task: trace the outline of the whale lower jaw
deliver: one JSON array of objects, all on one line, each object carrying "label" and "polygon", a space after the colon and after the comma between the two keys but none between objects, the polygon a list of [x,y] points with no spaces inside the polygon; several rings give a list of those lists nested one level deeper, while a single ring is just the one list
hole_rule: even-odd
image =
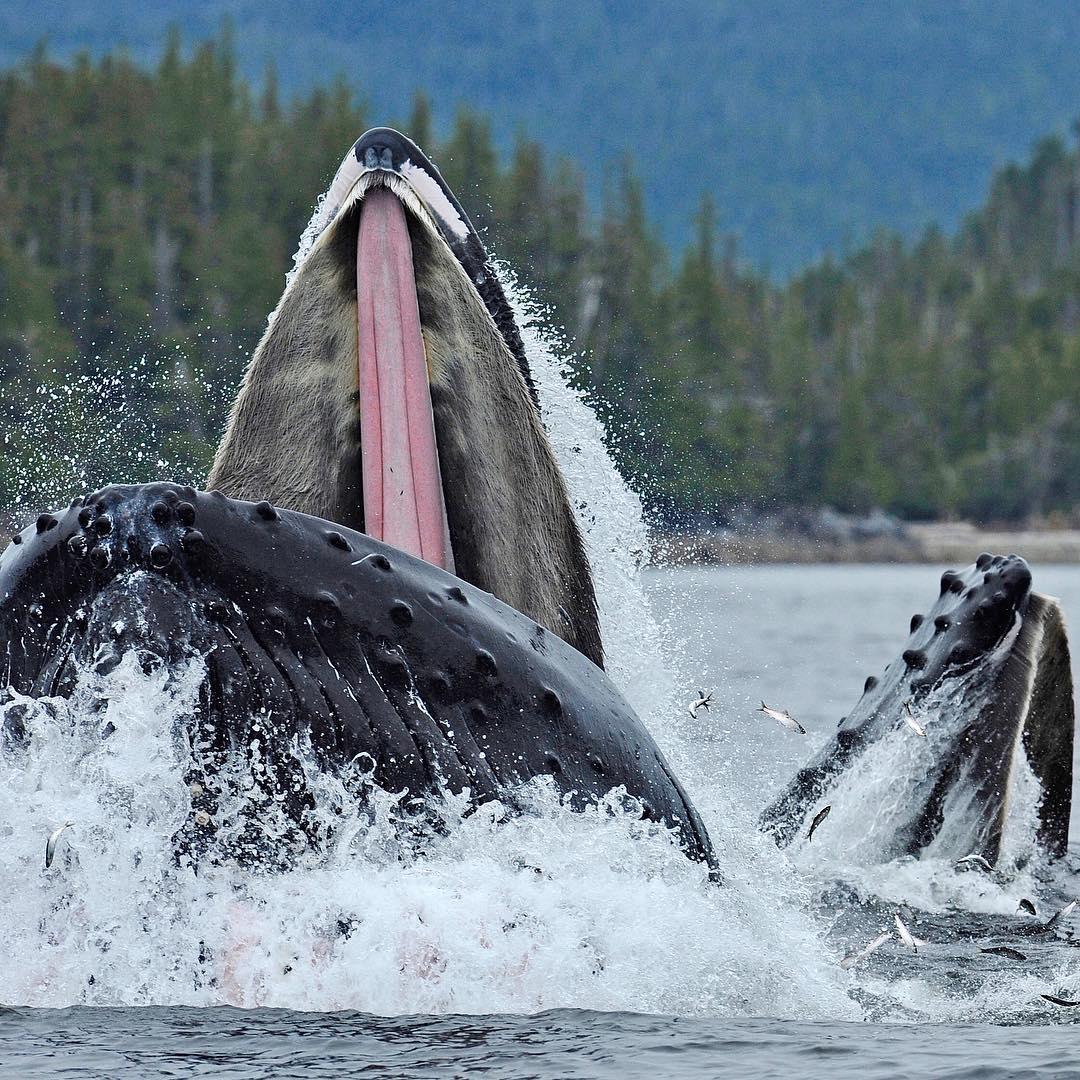
[{"label": "whale lower jaw", "polygon": [[[811,817],[825,802],[834,806],[833,827],[845,803],[872,804],[866,793],[878,789],[889,806],[869,807],[874,819],[862,822],[857,842],[861,856],[875,862],[923,852],[953,861],[975,853],[994,865],[1003,857],[1010,824],[1028,810],[1015,802],[1029,775],[1039,784],[1034,833],[1019,838],[1023,858],[1038,849],[1051,858],[1066,854],[1071,807],[1074,724],[1073,689],[1065,621],[1058,600],[1030,591],[1031,575],[1023,559],[985,556],[965,571],[943,575],[940,598],[926,615],[914,615],[908,646],[880,677],[870,677],[854,710],[842,721],[835,735],[764,810],[760,825],[783,847],[805,832]],[[905,721],[905,713],[926,733],[921,736]]]},{"label": "whale lower jaw", "polygon": [[[77,500],[64,512],[43,515],[0,555],[0,641],[4,641],[3,684],[28,697],[70,697],[82,670],[105,672],[130,654],[151,665],[201,663],[206,670],[188,724],[194,756],[191,775],[192,815],[213,815],[216,777],[229,755],[256,756],[268,797],[284,803],[295,831],[269,850],[248,843],[245,859],[273,866],[285,848],[318,840],[307,832],[310,798],[303,775],[309,767],[344,777],[360,761],[365,783],[418,803],[450,793],[476,804],[509,797],[520,784],[546,777],[572,806],[582,807],[622,787],[646,820],[669,826],[692,858],[711,861],[710,841],[696,813],[643,725],[603,672],[560,638],[488,594],[427,563],[354,531],[302,514],[167,484],[110,487]],[[177,840],[184,850],[197,850],[200,834],[190,821]]]}]

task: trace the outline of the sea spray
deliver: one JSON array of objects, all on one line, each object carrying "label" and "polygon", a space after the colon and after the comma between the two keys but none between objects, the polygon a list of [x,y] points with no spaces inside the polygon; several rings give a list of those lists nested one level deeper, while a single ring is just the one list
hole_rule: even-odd
[{"label": "sea spray", "polygon": [[[149,670],[131,653],[107,676],[84,670],[70,700],[10,698],[4,710],[5,730],[20,729],[0,750],[0,905],[0,948],[19,961],[0,970],[0,1000],[13,1004],[236,1004],[383,1012],[519,1012],[561,1007],[688,1013],[806,1013],[805,984],[794,980],[759,934],[741,875],[723,888],[709,883],[706,869],[684,858],[667,830],[648,823],[617,792],[585,813],[571,811],[550,785],[540,780],[517,794],[526,812],[511,815],[498,803],[469,814],[466,799],[447,797],[440,827],[415,854],[400,845],[393,821],[394,794],[350,803],[347,785],[328,775],[315,784],[316,809],[335,841],[279,873],[258,873],[206,859],[196,864],[177,854],[174,839],[192,810],[185,777],[194,753],[186,729],[203,673],[197,660],[181,671]],[[42,867],[43,838],[65,815],[79,822],[50,871]],[[242,813],[245,787],[238,783],[216,812],[223,821]]]},{"label": "sea spray", "polygon": [[206,463],[195,459],[191,432],[170,432],[164,414],[171,409],[183,410],[189,419],[206,412],[215,417],[224,417],[234,389],[196,380],[182,345],[167,355],[156,355],[118,346],[110,353],[107,369],[91,374],[68,372],[60,379],[25,387],[26,374],[20,372],[8,378],[11,401],[19,402],[18,417],[7,418],[0,448],[0,520],[14,527],[44,509],[66,505],[71,498],[109,483],[138,483],[161,480],[199,485],[204,481]]}]

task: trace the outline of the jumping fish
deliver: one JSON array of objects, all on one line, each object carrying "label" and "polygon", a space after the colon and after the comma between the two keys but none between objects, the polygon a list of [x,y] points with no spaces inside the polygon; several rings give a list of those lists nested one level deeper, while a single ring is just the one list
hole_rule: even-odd
[{"label": "jumping fish", "polygon": [[818,827],[825,819],[831,811],[831,804],[828,804],[819,811],[815,816],[812,821],[807,834],[807,840],[811,841],[815,831]]},{"label": "jumping fish", "polygon": [[76,822],[68,820],[52,832],[47,840],[45,856],[45,869],[50,868],[53,862],[60,837],[64,830],[73,826]]},{"label": "jumping fish", "polygon": [[1075,1007],[1080,1004],[1080,1001],[1067,999],[1053,995],[1043,994],[1041,996],[1044,1000],[1063,1007]]},{"label": "jumping fish", "polygon": [[1045,925],[1048,928],[1053,926],[1060,920],[1068,917],[1077,905],[1077,901],[1073,900],[1051,916]]},{"label": "jumping fish", "polygon": [[1016,961],[1025,961],[1028,957],[1019,951],[1007,946],[994,946],[996,947],[980,948],[980,952],[987,954],[1000,955]]},{"label": "jumping fish", "polygon": [[989,862],[983,856],[976,853],[971,853],[958,860],[954,865],[956,869],[968,869],[976,867],[987,872],[991,872],[993,868]]},{"label": "jumping fish", "polygon": [[910,701],[903,702],[904,720],[905,724],[919,736],[925,738],[926,734],[925,728],[917,721],[912,712],[910,705]]},{"label": "jumping fish", "polygon": [[760,707],[757,711],[761,712],[780,723],[786,730],[802,734],[806,734],[806,730],[790,713],[785,710],[778,710],[769,707],[762,701]]},{"label": "jumping fish", "polygon": [[914,952],[917,953],[919,944],[910,932],[898,913],[894,914],[894,920],[900,940]]},{"label": "jumping fish", "polygon": [[843,958],[840,965],[842,969],[848,970],[864,960],[883,944],[892,937],[892,931],[883,931],[860,950],[850,953]]},{"label": "jumping fish", "polygon": [[692,702],[688,708],[689,713],[692,718],[696,718],[697,712],[703,708],[708,711],[713,699],[712,692],[699,691],[699,696],[696,700]]},{"label": "jumping fish", "polygon": [[1037,911],[1033,902],[1029,899],[1025,897],[1020,899],[1017,910],[1025,912],[1033,916],[1037,916]]}]

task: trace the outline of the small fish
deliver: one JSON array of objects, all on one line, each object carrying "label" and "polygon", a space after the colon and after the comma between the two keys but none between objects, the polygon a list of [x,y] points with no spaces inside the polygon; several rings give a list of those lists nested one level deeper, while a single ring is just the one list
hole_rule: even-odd
[{"label": "small fish", "polygon": [[807,840],[811,841],[815,831],[818,827],[825,819],[831,811],[831,803],[822,808],[815,816],[812,821],[807,834]]},{"label": "small fish", "polygon": [[1068,917],[1077,905],[1077,901],[1073,900],[1053,915],[1050,918],[1044,925],[1048,928],[1054,925],[1060,920]]},{"label": "small fish", "polygon": [[1016,961],[1025,961],[1028,957],[1019,951],[1007,946],[995,946],[997,947],[981,948],[980,952],[987,954],[1000,955]]},{"label": "small fish", "polygon": [[1026,898],[1021,898],[1018,904],[1018,911],[1023,911],[1033,916],[1037,916],[1037,911],[1033,902],[1030,899]]},{"label": "small fish", "polygon": [[915,719],[910,706],[910,701],[903,702],[904,714],[904,723],[915,732],[915,734],[921,737],[926,737],[926,732],[923,726]]},{"label": "small fish", "polygon": [[786,711],[774,709],[769,707],[762,701],[760,707],[757,711],[761,712],[780,723],[786,730],[806,735],[806,731],[800,723]]},{"label": "small fish", "polygon": [[866,958],[893,936],[891,931],[883,931],[863,948],[844,957],[840,964],[842,969],[847,970],[855,966]]},{"label": "small fish", "polygon": [[45,856],[45,869],[50,868],[54,860],[56,850],[60,837],[64,830],[73,826],[76,822],[68,820],[51,833],[47,841]]},{"label": "small fish", "polygon": [[1080,1005],[1080,1001],[1062,998],[1054,995],[1042,994],[1041,996],[1044,1000],[1063,1007],[1075,1007]]},{"label": "small fish", "polygon": [[976,867],[987,872],[991,872],[993,868],[989,862],[982,856],[976,853],[971,853],[958,860],[954,865],[956,869]]},{"label": "small fish", "polygon": [[914,952],[917,953],[919,944],[910,932],[898,913],[894,914],[894,920],[900,940]]},{"label": "small fish", "polygon": [[696,718],[697,712],[701,709],[708,711],[713,700],[713,692],[707,692],[703,691],[699,691],[699,696],[695,701],[691,703],[688,709],[689,713],[692,718]]}]

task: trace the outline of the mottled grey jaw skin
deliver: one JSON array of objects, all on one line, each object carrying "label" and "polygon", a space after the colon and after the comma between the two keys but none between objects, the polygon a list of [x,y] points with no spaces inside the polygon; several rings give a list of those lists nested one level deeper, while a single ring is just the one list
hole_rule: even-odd
[{"label": "mottled grey jaw skin", "polygon": [[1037,842],[1049,857],[1066,854],[1071,806],[1074,712],[1072,682],[1064,620],[1057,600],[1031,592],[1031,572],[1021,557],[983,555],[965,571],[944,573],[939,598],[927,615],[913,615],[908,645],[881,677],[868,677],[862,697],[827,745],[796,776],[763,813],[760,824],[782,847],[792,841],[824,798],[833,796],[845,773],[871,744],[903,724],[906,701],[918,717],[920,704],[951,680],[964,690],[956,711],[963,719],[938,755],[931,776],[896,777],[896,783],[920,802],[906,827],[882,842],[881,861],[922,851],[941,833],[947,800],[957,784],[968,785],[968,807],[975,807],[974,849],[954,852],[956,859],[975,851],[993,865],[999,859],[1013,775],[1022,753],[1042,786]]},{"label": "mottled grey jaw skin", "polygon": [[[355,531],[307,515],[169,484],[107,487],[24,529],[0,557],[0,684],[32,697],[70,697],[82,667],[106,671],[131,651],[147,664],[173,667],[194,656],[205,657],[206,673],[189,726],[200,756],[186,780],[196,787],[192,810],[215,816],[219,767],[230,753],[245,753],[257,734],[271,796],[281,794],[300,836],[311,827],[310,794],[292,748],[299,737],[320,769],[340,772],[359,758],[372,764],[371,782],[423,802],[430,795],[468,792],[473,804],[512,799],[517,785],[544,776],[578,808],[623,785],[645,818],[671,826],[692,858],[713,862],[706,830],[647,730],[604,673],[557,636],[495,598],[430,564]],[[277,850],[261,850],[253,839],[246,860],[272,864]],[[198,851],[200,832],[191,822],[177,844]]]},{"label": "mottled grey jaw skin", "polygon": [[[418,150],[399,135],[379,128],[357,143],[353,186],[289,284],[247,370],[206,485],[233,498],[270,502],[364,531],[363,446],[358,378],[358,235],[365,199],[372,187],[387,187],[402,203],[408,220],[416,300],[427,362],[431,408],[453,566],[458,577],[489,592],[563,638],[600,667],[605,663],[592,572],[566,485],[530,386],[520,336],[476,235],[470,230],[451,245],[424,200],[426,187],[412,187]],[[456,215],[456,204],[426,157],[422,173],[444,194],[443,209]],[[373,168],[360,168],[370,156]]]}]

